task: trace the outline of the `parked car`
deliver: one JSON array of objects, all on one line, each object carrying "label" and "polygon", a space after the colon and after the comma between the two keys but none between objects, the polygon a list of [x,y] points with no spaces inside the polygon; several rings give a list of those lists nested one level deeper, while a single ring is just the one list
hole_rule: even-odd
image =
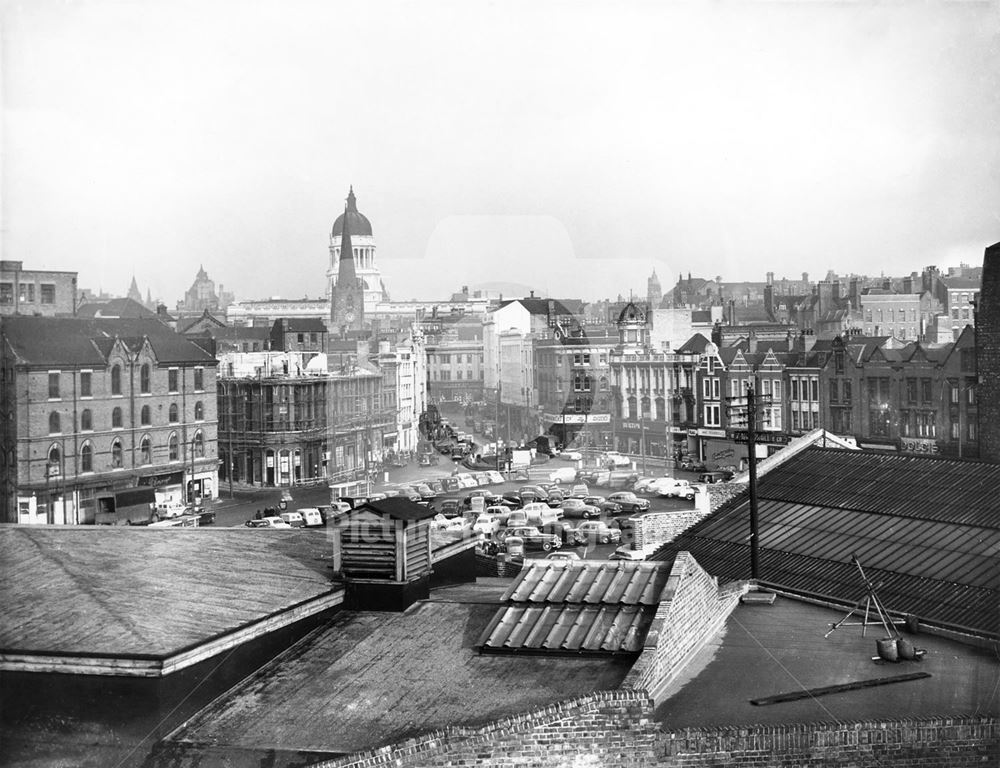
[{"label": "parked car", "polygon": [[497,485],[502,484],[507,481],[499,471],[491,470],[486,473],[490,479],[490,483]]},{"label": "parked car", "polygon": [[272,529],[292,529],[290,525],[280,517],[274,516],[268,516],[257,520],[249,520],[245,523],[246,527]]},{"label": "parked car", "polygon": [[653,493],[651,486],[659,482],[664,477],[640,477],[633,485],[631,490],[637,493]]},{"label": "parked car", "polygon": [[602,521],[584,521],[577,527],[576,532],[577,537],[584,543],[591,544],[606,544],[613,541],[618,543],[621,539],[621,530],[610,528],[607,524]]},{"label": "parked car", "polygon": [[538,527],[541,532],[558,536],[564,545],[570,546],[574,546],[581,542],[577,535],[575,527],[568,522],[560,520],[548,522]]},{"label": "parked car", "polygon": [[436,498],[436,493],[427,483],[414,483],[409,486],[420,495],[421,499],[426,500],[430,500]]},{"label": "parked car", "polygon": [[286,522],[290,527],[302,527],[306,524],[303,515],[297,511],[285,511],[280,514],[280,518]]},{"label": "parked car", "polygon": [[612,462],[615,467],[626,467],[631,466],[631,460],[628,456],[616,451],[610,451],[605,453],[603,458],[605,463]]},{"label": "parked car", "polygon": [[609,560],[644,561],[646,558],[646,552],[642,550],[634,550],[627,546],[620,546],[609,556]]},{"label": "parked car", "polygon": [[583,499],[583,503],[596,507],[602,513],[610,515],[618,514],[622,511],[621,507],[618,503],[609,500],[602,496],[588,496]]},{"label": "parked car", "polygon": [[577,469],[570,467],[560,467],[551,472],[548,479],[555,484],[568,483],[574,483],[577,478]]},{"label": "parked car", "polygon": [[479,484],[473,475],[469,473],[458,473],[456,476],[462,488],[477,488]]},{"label": "parked car", "polygon": [[601,511],[595,506],[585,503],[583,499],[570,498],[564,501],[561,506],[564,517],[578,517],[586,520],[593,517],[599,517]]},{"label": "parked car", "polygon": [[630,491],[620,491],[612,494],[608,496],[608,500],[618,504],[624,512],[632,513],[637,512],[644,512],[649,510],[650,504],[649,500],[640,498]]},{"label": "parked car", "polygon": [[489,472],[484,471],[473,473],[473,476],[476,480],[480,486],[486,486],[492,484],[492,480],[489,475]]},{"label": "parked car", "polygon": [[529,524],[527,514],[521,509],[511,510],[504,523],[509,527],[525,526]]},{"label": "parked car", "polygon": [[555,458],[566,461],[580,461],[583,457],[579,451],[562,451],[557,454]]},{"label": "parked car", "polygon": [[590,493],[588,486],[582,483],[576,483],[572,488],[569,494],[569,498],[577,498],[581,499],[591,494]]},{"label": "parked car", "polygon": [[506,525],[510,515],[513,510],[507,506],[487,506],[483,514],[489,514],[496,519],[500,525]]},{"label": "parked car", "polygon": [[529,494],[533,495],[536,501],[546,501],[548,497],[547,493],[541,486],[535,485],[526,485],[519,488],[518,493],[523,496]]},{"label": "parked car", "polygon": [[439,512],[449,516],[456,516],[460,514],[461,510],[461,503],[456,499],[444,499],[436,506]]},{"label": "parked car", "polygon": [[552,560],[575,561],[581,560],[580,556],[575,552],[571,551],[558,551],[554,552],[550,552],[546,557],[547,560]]},{"label": "parked car", "polygon": [[465,508],[471,508],[473,498],[483,498],[485,504],[485,500],[494,495],[488,491],[483,489],[476,489],[469,492],[462,500],[462,506]]},{"label": "parked car", "polygon": [[500,531],[500,523],[497,517],[491,514],[483,513],[478,515],[472,526],[474,531],[485,536],[494,536]]},{"label": "parked car", "polygon": [[705,472],[707,468],[703,462],[692,459],[684,459],[678,465],[681,470],[698,473]]},{"label": "parked car", "polygon": [[694,498],[696,491],[689,481],[683,479],[669,478],[664,478],[653,487],[659,496],[682,498],[690,500]]},{"label": "parked car", "polygon": [[155,504],[152,516],[154,520],[164,520],[184,516],[187,512],[187,507],[182,503],[178,501],[168,501]]},{"label": "parked car", "polygon": [[446,492],[452,492],[461,490],[463,486],[458,478],[454,476],[441,479]]},{"label": "parked car", "polygon": [[339,500],[331,503],[331,509],[334,513],[338,514],[342,514],[348,512],[352,509],[351,505],[347,502]]},{"label": "parked car", "polygon": [[510,538],[520,538],[523,542],[525,549],[532,549],[546,551],[560,548],[562,543],[559,537],[553,534],[543,533],[537,528],[533,526],[517,526],[507,528],[500,536],[501,540],[505,541]]},{"label": "parked car", "polygon": [[441,494],[445,492],[445,488],[444,484],[441,479],[430,479],[425,482],[429,489],[436,494]]},{"label": "parked car", "polygon": [[699,475],[699,482],[708,484],[712,484],[720,482],[727,482],[732,479],[733,475],[732,471],[728,470],[715,470],[711,471],[705,471]]},{"label": "parked car", "polygon": [[511,491],[501,494],[504,500],[515,508],[519,508],[522,504],[522,500],[520,494],[516,492],[509,492]]},{"label": "parked car", "polygon": [[562,509],[554,509],[542,502],[533,502],[525,505],[520,511],[524,513],[527,517],[527,524],[538,526],[550,522],[558,521],[563,515]]}]

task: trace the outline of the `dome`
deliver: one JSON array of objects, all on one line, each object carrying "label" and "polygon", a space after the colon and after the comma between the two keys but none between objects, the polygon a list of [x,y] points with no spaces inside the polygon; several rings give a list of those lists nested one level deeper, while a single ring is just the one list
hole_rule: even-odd
[{"label": "dome", "polygon": [[342,213],[335,221],[331,233],[333,237],[340,237],[343,231],[344,216],[348,216],[349,228],[349,234],[353,236],[372,236],[372,229],[369,220],[357,210],[356,202],[356,198],[351,187],[347,200],[347,207],[345,213]]}]

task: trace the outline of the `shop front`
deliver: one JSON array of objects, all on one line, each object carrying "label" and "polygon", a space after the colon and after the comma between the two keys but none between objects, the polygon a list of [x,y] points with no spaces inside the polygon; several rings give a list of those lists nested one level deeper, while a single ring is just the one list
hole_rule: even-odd
[{"label": "shop front", "polygon": [[561,414],[551,413],[542,413],[542,427],[544,431],[554,436],[559,444],[565,447],[571,447],[579,449],[588,448],[610,449],[612,445],[612,418],[610,413],[590,413],[586,414],[570,413]]},{"label": "shop front", "polygon": [[642,455],[654,458],[668,458],[671,442],[666,426],[663,422],[655,421],[632,421],[623,419],[618,422],[618,427],[616,431],[616,449],[621,452],[632,455]]}]

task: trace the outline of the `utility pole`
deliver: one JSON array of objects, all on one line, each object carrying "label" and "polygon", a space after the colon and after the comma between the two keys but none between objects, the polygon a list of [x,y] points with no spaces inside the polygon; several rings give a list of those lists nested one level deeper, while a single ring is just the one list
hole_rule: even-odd
[{"label": "utility pole", "polygon": [[757,416],[755,394],[752,378],[747,387],[747,428],[748,450],[750,510],[751,578],[755,580],[759,579],[759,546],[758,513],[756,487],[756,420]]}]

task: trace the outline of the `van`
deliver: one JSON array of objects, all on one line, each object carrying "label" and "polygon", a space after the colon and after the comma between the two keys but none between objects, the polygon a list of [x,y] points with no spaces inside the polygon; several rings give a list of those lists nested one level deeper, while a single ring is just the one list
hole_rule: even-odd
[{"label": "van", "polygon": [[[527,525],[532,525],[537,527],[549,523],[556,522],[561,518],[563,513],[561,509],[549,507],[547,504],[540,502],[532,502],[525,505],[521,510],[525,515],[527,519]],[[509,518],[507,526],[511,525]]]},{"label": "van", "polygon": [[153,520],[166,520],[182,516],[187,513],[185,505],[178,501],[173,500],[157,503],[154,508],[153,515]]},{"label": "van", "polygon": [[288,510],[280,514],[280,518],[291,527],[303,527],[305,523],[303,515],[296,511],[289,512]]},{"label": "van", "polygon": [[321,512],[319,508],[304,508],[297,511],[302,517],[304,527],[322,527],[324,524],[324,520]]}]

